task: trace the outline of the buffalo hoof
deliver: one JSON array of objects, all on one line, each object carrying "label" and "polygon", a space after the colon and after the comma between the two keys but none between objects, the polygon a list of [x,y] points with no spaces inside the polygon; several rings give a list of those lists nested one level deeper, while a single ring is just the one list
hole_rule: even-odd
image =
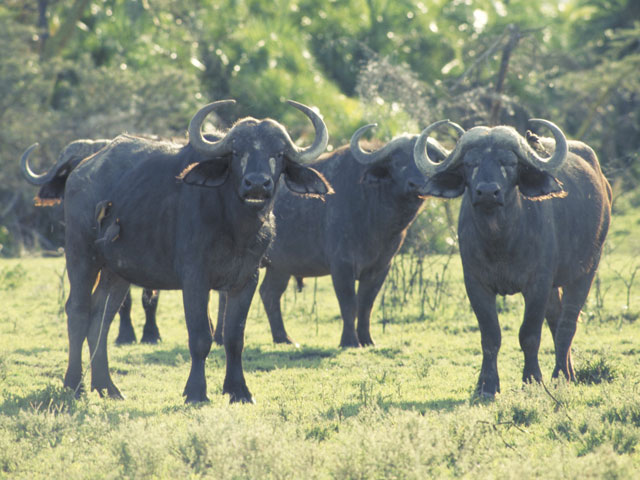
[{"label": "buffalo hoof", "polygon": [[283,336],[274,336],[273,338],[273,342],[277,344],[287,344],[292,345],[299,349],[300,345],[300,344],[292,339],[286,334]]},{"label": "buffalo hoof", "polygon": [[[116,386],[112,384],[112,385],[105,388],[92,387],[92,390],[96,390],[101,399],[107,396],[112,399],[117,400],[124,400],[125,398]],[[104,394],[106,389],[106,395]]]},{"label": "buffalo hoof", "polygon": [[371,337],[369,333],[364,333],[362,334],[358,333],[358,336],[360,345],[364,347],[375,346],[375,344]]},{"label": "buffalo hoof", "polygon": [[223,394],[229,394],[230,398],[230,403],[255,404],[255,402],[250,392],[244,382],[242,383],[244,384],[226,385],[223,386]]},{"label": "buffalo hoof", "polygon": [[552,376],[555,379],[560,378],[560,373],[562,373],[562,378],[563,378],[568,381],[575,381],[575,374],[572,368],[571,372],[567,371],[567,369],[559,368],[561,367],[556,366],[553,371]]},{"label": "buffalo hoof", "polygon": [[137,340],[134,332],[132,331],[130,332],[120,332],[115,341],[116,345],[128,345],[136,343]]},{"label": "buffalo hoof", "polygon": [[224,345],[222,332],[219,335],[217,331],[214,333],[213,340],[218,346],[222,346]]},{"label": "buffalo hoof", "polygon": [[343,332],[340,343],[340,348],[358,348],[362,346],[355,331],[351,332],[346,332],[348,333]]},{"label": "buffalo hoof", "polygon": [[184,390],[183,394],[186,398],[184,403],[195,403],[208,402],[210,401],[206,393],[206,387],[201,388],[187,385]]},{"label": "buffalo hoof", "polygon": [[86,389],[82,381],[74,386],[69,385],[65,383],[63,387],[70,389],[74,394],[74,398],[79,399],[86,391]]},{"label": "buffalo hoof", "polygon": [[159,334],[148,334],[144,333],[140,343],[153,344],[157,344],[162,341],[162,340]]},{"label": "buffalo hoof", "polygon": [[475,391],[475,396],[482,399],[486,399],[490,400],[495,398],[496,394],[500,392],[499,381],[495,382],[479,381]]}]

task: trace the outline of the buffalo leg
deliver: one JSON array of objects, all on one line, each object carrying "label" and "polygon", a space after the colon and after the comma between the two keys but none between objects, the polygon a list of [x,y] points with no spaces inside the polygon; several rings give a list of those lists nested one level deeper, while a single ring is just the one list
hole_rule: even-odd
[{"label": "buffalo leg", "polygon": [[220,291],[218,293],[219,301],[218,306],[217,321],[214,336],[214,340],[217,345],[223,345],[224,320],[226,311],[227,299],[227,292]]},{"label": "buffalo leg", "polygon": [[465,284],[469,300],[477,319],[481,335],[482,358],[482,365],[476,389],[476,394],[483,397],[494,397],[496,393],[500,392],[500,386],[497,365],[497,359],[501,344],[501,333],[496,308],[496,294],[470,279],[465,274]]},{"label": "buffalo leg", "polygon": [[343,323],[343,329],[340,344],[341,347],[361,347],[355,328],[355,320],[357,312],[357,304],[355,288],[355,277],[350,266],[342,266],[337,268],[332,268],[331,275],[334,289],[338,299]]},{"label": "buffalo leg", "polygon": [[97,267],[91,264],[84,264],[81,258],[77,258],[70,253],[72,249],[67,249],[67,268],[70,287],[70,292],[66,303],[67,325],[69,342],[68,365],[64,380],[64,386],[73,389],[77,397],[83,392],[82,377],[82,348],[90,327],[91,303],[92,289],[99,271]]},{"label": "buffalo leg", "polygon": [[372,309],[376,298],[388,273],[388,267],[382,272],[378,272],[374,274],[363,276],[359,283],[357,296],[358,308],[357,336],[361,345],[366,346],[370,346],[374,345],[370,331],[370,318]]},{"label": "buffalo leg", "polygon": [[105,389],[109,397],[123,399],[122,395],[111,379],[108,363],[107,342],[108,331],[112,320],[118,311],[131,285],[125,280],[109,270],[102,269],[99,283],[91,299],[91,320],[90,327],[87,337],[91,358],[91,370],[92,374],[91,389],[96,390],[102,397]]},{"label": "buffalo leg", "polygon": [[539,364],[538,355],[540,343],[542,326],[544,319],[550,288],[543,285],[543,282],[534,282],[536,288],[532,291],[524,292],[525,304],[525,309],[523,322],[520,328],[519,335],[520,345],[524,355],[523,382],[529,382],[533,380],[538,382],[542,381],[542,376]]},{"label": "buffalo leg", "polygon": [[140,342],[144,343],[155,344],[161,341],[156,319],[156,315],[159,298],[159,290],[155,290],[144,288],[142,294],[142,304],[145,315],[145,324],[143,330],[143,335]]},{"label": "buffalo leg", "polygon": [[120,319],[118,335],[114,343],[120,345],[136,343],[136,336],[133,328],[131,316],[132,302],[130,290],[126,296],[119,311]]},{"label": "buffalo leg", "polygon": [[575,372],[572,365],[570,352],[572,343],[576,330],[578,317],[588,295],[595,273],[595,268],[593,271],[570,284],[563,287],[562,306],[562,311],[560,320],[556,328],[556,334],[554,339],[556,354],[556,364],[552,375],[555,379],[561,372],[567,380],[575,381]]},{"label": "buffalo leg", "polygon": [[269,322],[274,343],[281,343],[294,344],[295,342],[290,338],[285,329],[282,316],[280,299],[286,288],[290,278],[290,274],[279,272],[271,268],[267,268],[264,280],[260,286],[259,291]]},{"label": "buffalo leg", "polygon": [[202,402],[209,401],[206,391],[205,362],[211,348],[213,336],[212,328],[208,313],[209,290],[204,282],[194,281],[183,289],[183,301],[188,334],[188,340],[191,359],[191,370],[183,394],[186,398],[186,403]]},{"label": "buffalo leg", "polygon": [[226,356],[226,373],[222,392],[230,394],[230,402],[253,403],[253,398],[246,384],[243,372],[242,359],[242,354],[244,343],[244,332],[248,313],[258,280],[258,271],[254,275],[242,289],[236,292],[228,292],[226,310],[224,321],[224,344]]},{"label": "buffalo leg", "polygon": [[[555,344],[557,326],[558,326],[562,312],[562,294],[560,288],[554,288],[551,292],[547,306],[546,316],[547,322]],[[575,379],[572,357],[570,347],[567,356],[567,366],[572,379]]]}]

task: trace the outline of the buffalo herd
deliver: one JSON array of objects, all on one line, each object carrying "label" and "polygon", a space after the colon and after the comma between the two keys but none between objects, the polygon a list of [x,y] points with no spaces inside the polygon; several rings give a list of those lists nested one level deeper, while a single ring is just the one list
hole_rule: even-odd
[{"label": "buffalo herd", "polygon": [[[202,123],[211,112],[230,108],[233,99],[204,105],[191,119],[185,144],[129,135],[107,140],[78,140],[68,145],[48,173],[34,174],[28,161],[37,143],[26,149],[19,163],[27,182],[39,187],[37,206],[64,202],[65,251],[70,290],[67,304],[69,355],[64,384],[78,395],[83,391],[82,348],[86,339],[91,355],[91,389],[114,398],[123,398],[109,372],[106,335],[118,310],[122,316],[117,343],[135,342],[130,315],[130,284],[143,287],[143,304],[147,316],[142,341],[155,343],[161,339],[155,319],[159,290],[181,290],[192,366],[183,393],[188,403],[208,401],[204,362],[214,341],[225,346],[226,368],[223,389],[232,402],[253,402],[243,374],[242,355],[247,314],[258,282],[260,268],[266,269],[259,291],[275,343],[294,343],[285,328],[279,301],[290,279],[330,275],[342,317],[341,347],[374,346],[370,328],[371,310],[392,262],[426,197],[462,198],[458,226],[459,247],[467,296],[479,324],[483,357],[475,394],[490,398],[500,391],[497,357],[502,342],[495,296],[522,293],[526,305],[518,339],[524,355],[523,382],[542,381],[538,358],[542,325],[545,317],[553,337],[556,359],[552,376],[575,380],[570,350],[580,311],[586,301],[600,258],[610,219],[612,191],[591,148],[582,142],[567,140],[561,129],[548,120],[530,119],[532,127],[547,129],[553,137],[519,132],[508,126],[463,128],[447,119],[433,123],[418,135],[402,135],[384,144],[360,145],[361,137],[375,125],[366,125],[353,133],[350,143],[325,154],[329,134],[321,115],[305,105],[288,100],[312,122],[316,135],[310,147],[297,147],[284,126],[272,119],[242,118],[227,131],[201,132]],[[444,126],[459,137],[451,151],[429,137]],[[219,291],[218,323],[214,331],[208,313],[210,290]]]}]

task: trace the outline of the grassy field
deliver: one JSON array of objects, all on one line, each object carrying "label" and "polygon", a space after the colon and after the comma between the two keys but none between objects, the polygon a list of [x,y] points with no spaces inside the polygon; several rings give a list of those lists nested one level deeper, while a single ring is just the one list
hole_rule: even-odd
[{"label": "grassy field", "polygon": [[[308,280],[301,294],[291,285],[284,298],[285,325],[301,347],[273,345],[262,306],[256,298],[251,309],[246,334],[244,364],[248,384],[257,401],[256,405],[230,405],[221,392],[225,363],[223,350],[215,347],[206,363],[210,404],[186,407],[181,394],[188,374],[189,358],[180,293],[163,291],[157,316],[163,341],[160,345],[114,346],[117,324],[112,325],[109,339],[112,376],[127,400],[101,399],[94,391],[76,401],[61,385],[66,366],[67,333],[63,307],[67,291],[63,259],[23,258],[0,262],[0,478],[381,478],[633,478],[640,468],[640,281],[633,276],[640,269],[637,216],[616,217],[599,277],[584,311],[573,346],[579,382],[570,386],[549,380],[554,361],[551,337],[545,326],[540,353],[545,385],[521,385],[522,356],[517,337],[523,306],[519,295],[500,300],[503,345],[499,359],[502,392],[494,402],[477,402],[472,395],[481,361],[480,336],[462,286],[459,257],[423,258],[421,283],[414,258],[398,259],[384,292],[384,308],[379,300],[372,319],[375,348],[344,350],[338,349],[341,327],[338,308],[329,279]],[[139,288],[134,290],[134,316],[138,338],[143,327]]]}]

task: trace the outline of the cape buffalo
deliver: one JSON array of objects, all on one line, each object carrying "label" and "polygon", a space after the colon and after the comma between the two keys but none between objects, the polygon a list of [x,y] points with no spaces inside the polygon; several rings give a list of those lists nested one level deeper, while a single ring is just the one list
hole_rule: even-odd
[{"label": "cape buffalo", "polygon": [[224,344],[227,361],[223,393],[229,393],[231,401],[253,401],[243,375],[242,355],[246,317],[257,282],[260,260],[273,235],[273,200],[281,176],[289,189],[305,196],[325,195],[331,188],[319,172],[300,164],[317,158],[326,147],[328,140],[327,129],[320,116],[304,105],[288,101],[312,120],[316,133],[313,145],[301,149],[292,142],[285,128],[274,120],[246,118],[239,121],[225,134],[216,134],[213,140],[202,135],[201,126],[209,112],[235,102],[229,100],[210,103],[195,114],[189,125],[189,142],[186,146],[121,135],[102,150],[76,167],[68,177],[64,193],[66,233],[65,244],[70,291],[66,306],[68,318],[69,360],[64,385],[78,392],[82,389],[82,345],[87,338],[91,356],[91,388],[115,398],[122,398],[109,373],[106,340],[109,326],[132,283],[148,288],[182,290],[191,359],[191,370],[183,393],[187,402],[206,401],[205,360],[212,344],[212,332],[207,310],[210,289],[223,290],[228,296],[224,334]]},{"label": "cape buffalo", "polygon": [[[376,151],[367,153],[360,148],[359,141],[363,134],[375,125],[366,125],[355,132],[349,146],[343,147],[314,163],[313,167],[324,175],[334,188],[334,194],[323,199],[304,200],[282,189],[276,197],[274,212],[278,232],[265,257],[266,274],[259,290],[270,324],[274,343],[293,343],[284,326],[279,302],[291,276],[299,278],[331,275],[343,321],[343,328],[340,344],[343,348],[374,344],[370,331],[370,315],[374,301],[386,277],[393,257],[403,243],[407,229],[415,218],[424,200],[419,190],[425,181],[413,162],[413,147],[418,135],[402,135]],[[433,142],[428,145],[431,154],[443,159],[448,154],[439,144]],[[215,341],[222,341],[222,316],[219,314]],[[224,297],[219,311],[224,312]],[[359,281],[357,293],[354,286]]]},{"label": "cape buffalo", "polygon": [[[28,148],[21,157],[20,165],[23,176],[29,184],[40,187],[35,199],[36,206],[52,206],[61,202],[64,196],[64,190],[69,174],[81,161],[97,152],[106,146],[112,140],[104,139],[93,140],[87,139],[79,139],[70,143],[62,150],[54,167],[45,174],[38,175],[33,172],[29,164],[29,158],[37,143]],[[161,339],[157,325],[155,315],[157,308],[159,294],[158,290],[144,289],[142,295],[142,305],[145,312],[145,321],[141,343],[157,343]],[[136,342],[136,337],[131,318],[131,296],[129,291],[119,311],[120,317],[119,331],[115,344],[127,344]]]},{"label": "cape buffalo", "polygon": [[424,146],[431,132],[446,121],[437,122],[424,130],[415,146],[415,161],[428,180],[422,193],[447,198],[463,196],[458,223],[459,244],[467,294],[480,328],[483,359],[476,391],[478,395],[492,397],[500,391],[497,358],[501,343],[501,335],[496,308],[496,295],[522,293],[525,301],[524,319],[519,332],[520,345],[524,353],[523,381],[542,381],[538,353],[543,320],[546,315],[554,339],[556,358],[553,378],[561,373],[569,380],[575,379],[570,352],[579,313],[586,300],[600,257],[610,221],[611,189],[601,170],[595,152],[583,142],[567,141],[564,134],[556,125],[546,120],[532,119],[530,124],[548,127],[556,141],[547,138],[542,144],[551,146],[553,153],[547,158],[540,157],[523,137],[510,127],[475,127],[464,133],[449,156],[441,163],[434,163],[425,152]]}]

